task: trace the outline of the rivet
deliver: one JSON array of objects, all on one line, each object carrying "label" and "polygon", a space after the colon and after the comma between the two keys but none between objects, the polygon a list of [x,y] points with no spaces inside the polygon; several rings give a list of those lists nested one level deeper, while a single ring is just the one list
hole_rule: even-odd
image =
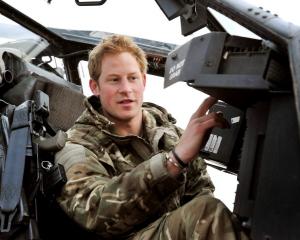
[{"label": "rivet", "polygon": [[175,60],[177,59],[177,53],[172,53],[171,56],[172,59]]}]

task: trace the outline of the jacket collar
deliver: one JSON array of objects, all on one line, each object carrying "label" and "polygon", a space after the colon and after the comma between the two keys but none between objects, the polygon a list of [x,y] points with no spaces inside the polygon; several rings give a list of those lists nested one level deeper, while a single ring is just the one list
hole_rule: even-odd
[{"label": "jacket collar", "polygon": [[[176,120],[162,107],[153,103],[144,102],[142,106],[143,122],[143,133],[145,138],[149,139],[155,129],[163,127],[164,128],[176,123]],[[98,97],[93,95],[85,99],[84,102],[86,109],[84,113],[77,119],[76,123],[81,123],[93,125],[100,129],[104,130],[108,132],[112,133],[112,127],[115,124],[102,114],[102,110],[101,103]]]}]

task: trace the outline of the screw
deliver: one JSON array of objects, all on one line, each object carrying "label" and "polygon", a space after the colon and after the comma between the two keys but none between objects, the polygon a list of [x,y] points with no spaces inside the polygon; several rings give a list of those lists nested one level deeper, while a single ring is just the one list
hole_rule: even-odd
[{"label": "screw", "polygon": [[207,61],[206,64],[207,67],[212,67],[213,65],[211,61]]}]

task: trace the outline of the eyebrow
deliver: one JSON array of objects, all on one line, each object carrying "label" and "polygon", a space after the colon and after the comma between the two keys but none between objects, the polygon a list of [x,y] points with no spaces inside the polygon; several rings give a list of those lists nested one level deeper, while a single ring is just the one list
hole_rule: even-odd
[{"label": "eyebrow", "polygon": [[[112,74],[108,74],[107,77],[117,77],[121,75],[114,73],[110,73]],[[136,70],[135,72],[131,72],[126,75],[132,75],[139,74]]]},{"label": "eyebrow", "polygon": [[116,77],[120,75],[117,74],[111,74],[107,75],[107,77]]}]

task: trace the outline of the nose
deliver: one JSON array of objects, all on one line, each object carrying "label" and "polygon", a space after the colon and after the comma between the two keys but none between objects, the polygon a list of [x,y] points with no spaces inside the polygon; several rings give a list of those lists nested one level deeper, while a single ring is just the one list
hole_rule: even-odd
[{"label": "nose", "polygon": [[129,79],[125,79],[125,78],[120,81],[119,90],[120,93],[127,93],[132,91],[132,87],[129,81],[127,80]]}]

